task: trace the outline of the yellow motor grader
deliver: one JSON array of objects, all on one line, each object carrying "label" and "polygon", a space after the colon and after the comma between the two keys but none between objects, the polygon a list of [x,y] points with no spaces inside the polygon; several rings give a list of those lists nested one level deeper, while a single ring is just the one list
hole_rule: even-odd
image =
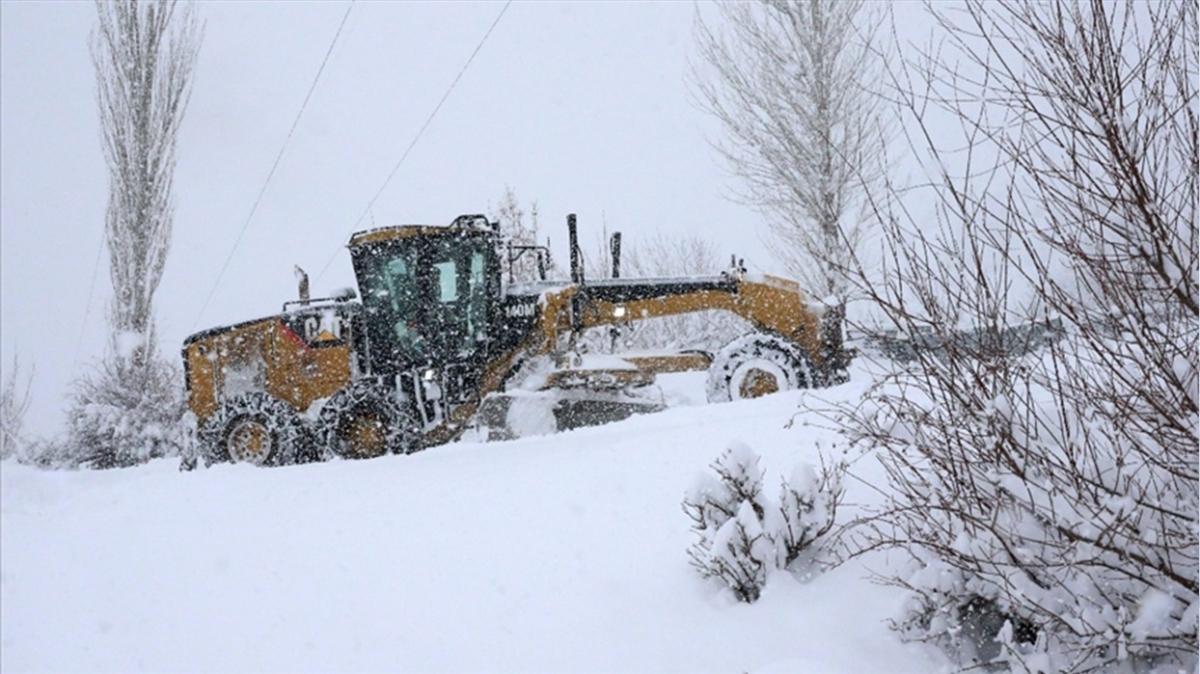
[{"label": "yellow motor grader", "polygon": [[[829,345],[822,338],[821,310],[810,305],[795,282],[770,277],[750,278],[738,266],[717,276],[637,279],[619,277],[619,238],[614,239],[613,278],[584,279],[574,215],[567,216],[571,258],[571,281],[511,282],[512,264],[526,254],[535,256],[543,278],[548,251],[542,246],[517,246],[503,241],[497,224],[480,215],[465,215],[446,226],[402,225],[354,233],[348,243],[359,290],[311,300],[302,270],[300,299],[285,303],[281,314],[195,333],[185,340],[183,350],[189,405],[197,420],[196,452],[184,463],[230,461],[277,465],[332,457],[367,458],[389,453],[406,453],[455,439],[472,427],[493,438],[512,437],[511,421],[531,404],[546,404],[558,428],[571,428],[661,409],[661,402],[630,394],[653,382],[655,373],[708,368],[708,399],[719,402],[828,383]],[[707,310],[726,310],[746,319],[757,331],[736,340],[715,355],[693,352],[621,359],[618,367],[571,368],[578,338],[586,329]],[[527,376],[520,390],[505,390],[520,366],[535,360],[552,363],[531,392]]]}]

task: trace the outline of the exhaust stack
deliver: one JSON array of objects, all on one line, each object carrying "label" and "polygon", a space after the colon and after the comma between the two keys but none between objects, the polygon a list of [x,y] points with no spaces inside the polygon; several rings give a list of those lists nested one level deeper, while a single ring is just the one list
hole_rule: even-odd
[{"label": "exhaust stack", "polygon": [[621,241],[621,232],[614,232],[610,239],[610,252],[612,264],[612,279],[620,278],[620,263]]},{"label": "exhaust stack", "polygon": [[294,270],[298,283],[298,290],[299,302],[302,304],[308,304],[310,301],[310,289],[309,278],[306,272],[299,266],[295,264]]},{"label": "exhaust stack", "polygon": [[581,258],[577,234],[577,223],[576,214],[572,213],[567,216],[570,256],[571,278],[573,283],[579,284],[583,284],[584,280],[583,270],[581,264]]}]

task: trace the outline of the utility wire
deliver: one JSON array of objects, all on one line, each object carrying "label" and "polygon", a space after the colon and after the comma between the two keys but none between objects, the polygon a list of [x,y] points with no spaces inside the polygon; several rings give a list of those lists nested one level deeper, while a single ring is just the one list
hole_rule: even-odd
[{"label": "utility wire", "polygon": [[[513,1],[508,0],[499,12],[496,17],[431,112],[413,138],[378,190],[370,200],[362,213],[350,228],[353,232],[370,212],[375,203],[382,194],[442,107],[506,12]],[[336,258],[341,249],[335,248],[334,252],[319,271],[316,278],[319,282]]]},{"label": "utility wire", "polygon": [[215,293],[258,208],[267,189],[291,141],[303,114],[310,101],[328,61],[342,32],[354,5],[354,0],[350,1],[303,101],[291,125],[284,142],[276,156],[270,169],[259,191],[247,217],[212,286],[197,315],[192,328],[194,330]]},{"label": "utility wire", "polygon": [[94,262],[86,305],[72,361],[72,371],[78,363],[78,362],[88,318],[90,314],[98,272],[101,258],[105,245],[106,235],[102,231]]}]

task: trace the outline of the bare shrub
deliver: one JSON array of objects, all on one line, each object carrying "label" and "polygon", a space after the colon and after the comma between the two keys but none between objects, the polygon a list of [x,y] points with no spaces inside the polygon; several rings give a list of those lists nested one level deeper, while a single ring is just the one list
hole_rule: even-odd
[{"label": "bare shrub", "polygon": [[32,370],[23,378],[18,357],[14,354],[11,367],[0,378],[0,460],[17,455],[26,442],[23,431],[24,419],[31,401]]},{"label": "bare shrub", "polygon": [[[946,42],[894,72],[898,95],[913,124],[910,146],[933,166],[932,187],[905,195],[896,190],[874,204],[886,248],[886,271],[877,282],[860,269],[854,282],[880,309],[887,326],[903,334],[931,336],[940,348],[918,351],[842,418],[852,438],[884,464],[892,490],[886,504],[857,522],[845,539],[856,552],[893,547],[911,555],[908,571],[882,577],[911,591],[910,605],[896,626],[910,637],[942,643],[968,661],[1001,663],[1031,671],[1089,671],[1118,665],[1140,667],[1171,663],[1194,669],[1197,649],[1198,567],[1197,308],[1197,186],[1196,9],[1194,3],[1118,4],[1075,2],[995,4],[971,0],[960,9],[935,10]],[[1062,324],[1064,337],[1038,348],[1013,342],[1013,325]],[[927,223],[907,210],[917,197],[935,202],[936,221]],[[963,131],[962,155],[945,150],[946,118]]]}]

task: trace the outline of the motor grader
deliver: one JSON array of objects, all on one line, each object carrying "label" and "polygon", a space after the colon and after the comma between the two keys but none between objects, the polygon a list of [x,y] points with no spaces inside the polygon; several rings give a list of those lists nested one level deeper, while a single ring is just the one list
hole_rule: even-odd
[{"label": "motor grader", "polygon": [[[512,424],[534,404],[561,429],[587,425],[663,408],[661,401],[639,395],[662,372],[708,368],[708,399],[717,401],[754,397],[781,390],[825,384],[830,349],[822,338],[821,311],[808,303],[796,282],[770,277],[750,278],[739,265],[717,276],[658,279],[619,277],[619,234],[614,237],[612,278],[584,279],[574,215],[568,216],[571,262],[570,281],[545,281],[546,247],[505,244],[497,224],[478,214],[457,217],[449,226],[402,225],[354,233],[348,243],[358,287],[321,300],[309,298],[307,277],[299,268],[301,293],[277,315],[203,331],[187,337],[182,350],[190,409],[196,417],[196,452],[184,463],[229,461],[276,465],[333,457],[367,458],[389,453],[406,453],[452,440],[474,427],[491,439],[513,437]],[[745,318],[757,331],[733,342],[716,355],[689,352],[617,359],[617,367],[579,367],[578,341],[584,330],[606,326],[613,330],[640,320],[709,310],[725,310]],[[517,284],[511,277],[513,264],[524,255],[535,255],[543,281]],[[517,371],[533,362],[550,363],[534,380],[524,376],[522,387],[505,390]]]}]

